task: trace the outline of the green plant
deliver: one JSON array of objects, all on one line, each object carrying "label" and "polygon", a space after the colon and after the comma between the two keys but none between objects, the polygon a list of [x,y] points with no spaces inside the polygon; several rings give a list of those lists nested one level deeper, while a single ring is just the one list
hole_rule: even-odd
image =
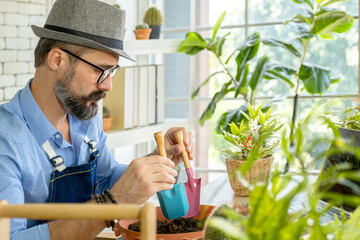
[{"label": "green plant", "polygon": [[[297,58],[297,64],[291,67],[286,66],[288,62],[284,65],[279,63],[270,66],[266,74],[266,78],[271,79],[282,79],[287,83],[294,92],[294,98],[292,120],[292,127],[295,124],[298,105],[298,98],[302,89],[311,94],[323,94],[329,89],[330,85],[340,81],[340,77],[332,77],[330,73],[330,69],[307,61],[309,47],[315,40],[324,39],[334,39],[334,33],[343,33],[347,31],[352,27],[354,19],[345,12],[329,7],[334,3],[348,0],[293,0],[297,7],[303,11],[305,10],[305,14],[297,13],[297,15],[283,24],[290,26],[293,31],[295,36],[291,37],[291,39],[281,40],[270,38],[263,38],[262,42],[267,45],[274,47],[280,47],[286,50]],[[301,44],[298,48],[296,44]]]},{"label": "green plant", "polygon": [[255,160],[269,156],[271,154],[275,147],[279,145],[279,140],[275,141],[278,132],[283,125],[280,121],[280,119],[271,114],[272,110],[271,107],[264,115],[260,105],[255,111],[249,103],[248,107],[249,111],[249,115],[244,112],[241,113],[246,117],[247,121],[242,120],[239,124],[234,123],[230,123],[230,131],[223,130],[223,136],[232,146],[222,151],[232,159],[237,159],[245,161],[250,159]]},{"label": "green plant", "polygon": [[121,9],[121,8],[119,4],[113,4],[113,6],[118,8]]},{"label": "green plant", "polygon": [[341,118],[341,122],[339,125],[340,127],[353,129],[356,130],[360,130],[360,106],[356,106],[354,107],[350,107],[348,108],[342,113]]},{"label": "green plant", "polygon": [[[205,224],[204,237],[205,239],[222,240],[229,240],[229,239],[225,234],[220,231],[218,231],[215,229],[211,227],[207,227],[207,224]],[[231,209],[231,207],[226,204],[223,204],[215,208],[214,210],[208,218],[209,219],[213,217],[219,217],[226,218],[226,217],[223,212],[224,209]]]},{"label": "green plant", "polygon": [[103,106],[103,118],[110,118],[111,116],[110,117],[110,112],[107,107]]},{"label": "green plant", "polygon": [[[329,194],[320,190],[320,186],[331,186],[336,183],[344,182],[344,178],[360,181],[360,171],[352,171],[348,165],[336,165],[330,168],[313,183],[309,179],[309,173],[315,162],[329,154],[341,153],[350,149],[341,137],[336,127],[324,114],[325,113],[319,106],[315,106],[312,112],[317,112],[317,114],[310,114],[304,118],[299,120],[291,137],[287,131],[282,132],[281,145],[284,156],[289,162],[300,166],[299,173],[282,173],[275,168],[270,183],[271,187],[264,185],[256,185],[249,196],[250,215],[240,214],[233,209],[225,209],[221,211],[226,217],[215,216],[208,219],[207,226],[223,233],[230,239],[239,239],[256,240],[260,239],[295,240],[302,239],[321,240],[325,239],[344,240],[342,239],[353,240],[360,238],[359,224],[360,218],[360,207],[356,210],[348,220],[344,219],[340,220],[335,216],[335,220],[324,225],[320,223],[320,218],[326,212],[317,210],[318,201],[325,196],[329,199],[330,205],[345,202],[354,206],[359,206],[360,197],[345,197],[341,195]],[[326,123],[334,134],[333,147],[315,154],[309,163],[308,159],[311,153],[321,145],[325,143],[329,144],[333,141],[326,137],[321,137],[311,140],[307,137],[310,130],[309,126],[320,118]],[[295,212],[289,210],[290,203],[299,192],[305,194],[308,200],[303,209]],[[356,156],[360,157],[360,149],[355,149]],[[287,189],[290,182],[295,185],[292,189]],[[294,141],[294,145],[289,143]],[[294,175],[298,176],[294,180]]]},{"label": "green plant", "polygon": [[149,28],[149,25],[146,23],[142,24],[135,25],[137,26],[134,28],[138,30],[139,29],[145,29]]},{"label": "green plant", "polygon": [[145,13],[143,22],[146,23],[150,26],[161,25],[163,21],[163,17],[161,11],[155,7],[150,7]]},{"label": "green plant", "polygon": [[[231,93],[235,94],[233,99],[237,99],[241,97],[245,100],[245,104],[239,108],[229,110],[222,115],[218,121],[216,128],[217,132],[221,134],[221,128],[229,130],[229,123],[234,122],[239,122],[246,117],[241,112],[248,112],[247,108],[248,104],[255,104],[255,99],[259,85],[264,78],[268,65],[268,58],[265,56],[260,57],[254,67],[252,72],[250,72],[250,62],[256,55],[260,46],[260,34],[256,32],[250,36],[242,43],[228,56],[223,56],[223,45],[225,44],[227,37],[230,33],[228,33],[223,36],[216,35],[225,16],[226,12],[224,12],[217,21],[212,31],[212,38],[208,38],[204,39],[198,32],[191,32],[187,33],[186,38],[178,47],[178,52],[182,52],[189,55],[194,55],[206,49],[215,56],[219,63],[221,69],[213,73],[196,89],[192,95],[192,99],[195,99],[201,88],[208,84],[211,79],[217,75],[223,76],[226,80],[220,91],[216,92],[200,119],[199,122],[202,126],[205,121],[211,118],[215,111],[217,105],[223,98]],[[274,99],[272,102],[263,106],[263,111],[265,111],[272,105],[279,101]]]}]

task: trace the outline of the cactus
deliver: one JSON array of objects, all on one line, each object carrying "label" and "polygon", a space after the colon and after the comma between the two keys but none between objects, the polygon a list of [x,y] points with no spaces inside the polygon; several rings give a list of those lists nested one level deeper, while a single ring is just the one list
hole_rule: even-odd
[{"label": "cactus", "polygon": [[[206,222],[205,225],[204,239],[207,240],[231,240],[226,235],[219,231],[211,227],[206,225]],[[208,218],[209,219],[214,216],[221,217],[225,218],[225,216],[222,212],[223,209],[230,208],[228,205],[224,204],[222,204],[216,208]]]},{"label": "cactus", "polygon": [[161,25],[163,21],[163,17],[161,12],[160,11],[160,10],[155,7],[150,7],[145,13],[144,19],[144,23],[146,23],[150,25],[150,26]]},{"label": "cactus", "polygon": [[113,4],[113,6],[118,8],[121,9],[121,8],[119,4]]},{"label": "cactus", "polygon": [[107,107],[103,106],[103,118],[110,118],[110,112]]},{"label": "cactus", "polygon": [[139,24],[134,28],[139,29],[145,29],[149,28],[149,25],[146,23],[142,24]]}]

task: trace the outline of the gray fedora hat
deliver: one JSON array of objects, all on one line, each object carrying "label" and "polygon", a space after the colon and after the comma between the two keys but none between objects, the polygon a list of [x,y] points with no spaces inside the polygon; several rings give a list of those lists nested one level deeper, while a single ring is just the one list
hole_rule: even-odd
[{"label": "gray fedora hat", "polygon": [[75,44],[116,53],[125,58],[134,61],[123,49],[123,44],[125,20],[126,15],[125,11],[103,2],[96,0],[57,0],[54,4],[48,16],[44,27],[40,27],[33,25],[30,25],[35,35],[39,37],[47,38]]}]

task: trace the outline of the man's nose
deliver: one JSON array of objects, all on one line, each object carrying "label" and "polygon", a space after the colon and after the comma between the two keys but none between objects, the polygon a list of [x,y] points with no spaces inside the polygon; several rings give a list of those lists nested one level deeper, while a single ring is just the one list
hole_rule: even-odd
[{"label": "man's nose", "polygon": [[98,89],[100,90],[107,91],[107,92],[112,90],[112,79],[110,73],[105,80],[100,84],[98,84]]}]

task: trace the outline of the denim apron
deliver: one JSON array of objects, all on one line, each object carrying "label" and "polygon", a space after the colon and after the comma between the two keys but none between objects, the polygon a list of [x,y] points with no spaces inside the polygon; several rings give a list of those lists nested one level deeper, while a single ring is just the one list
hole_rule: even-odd
[{"label": "denim apron", "polygon": [[49,195],[46,202],[51,203],[78,203],[85,202],[91,199],[95,192],[97,185],[97,161],[99,154],[99,150],[97,149],[97,145],[95,141],[91,140],[90,141],[87,136],[83,140],[89,145],[90,153],[90,158],[88,163],[82,165],[67,167],[64,164],[64,160],[61,156],[56,154],[48,140],[42,146],[54,167],[54,170],[51,175],[49,186]]}]

